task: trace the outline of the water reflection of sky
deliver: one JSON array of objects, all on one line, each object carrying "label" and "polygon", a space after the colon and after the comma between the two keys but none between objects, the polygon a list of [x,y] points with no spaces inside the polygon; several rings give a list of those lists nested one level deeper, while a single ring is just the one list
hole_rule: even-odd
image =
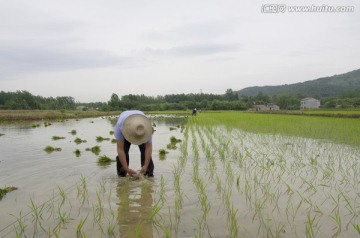
[{"label": "water reflection of sky", "polygon": [[[126,235],[130,232],[134,232],[141,226],[142,237],[153,237],[152,225],[148,219],[153,200],[154,191],[158,185],[160,176],[171,177],[173,165],[180,154],[179,150],[171,150],[165,159],[160,160],[158,152],[161,149],[166,149],[166,145],[170,143],[171,135],[182,140],[182,135],[180,127],[181,120],[168,117],[161,117],[157,116],[152,118],[155,131],[153,137],[153,159],[155,166],[155,178],[146,185],[139,181],[125,181],[117,177],[115,162],[108,166],[100,167],[96,163],[99,156],[104,155],[114,159],[116,155],[116,145],[110,142],[113,137],[110,133],[113,129],[115,120],[104,118],[73,119],[60,122],[54,122],[49,126],[45,127],[42,121],[35,123],[41,126],[33,128],[31,121],[19,124],[12,124],[0,125],[0,133],[5,135],[0,137],[0,187],[11,186],[18,187],[18,190],[8,193],[0,203],[0,209],[3,215],[0,224],[0,236],[12,229],[14,217],[8,214],[17,214],[21,211],[25,214],[29,209],[29,202],[30,198],[38,202],[45,202],[59,187],[70,193],[76,194],[76,186],[81,176],[86,176],[94,198],[96,195],[95,190],[102,178],[106,178],[114,191],[112,201],[117,204],[119,232],[126,237],[134,237]],[[140,153],[137,146],[131,146],[130,151],[130,165],[136,170],[140,170]],[[101,147],[101,151],[98,156],[86,149],[97,145]],[[46,153],[44,148],[48,145],[62,149],[58,152]],[[74,143],[75,138],[80,138],[87,141],[80,144]],[[96,141],[97,136],[111,139],[101,142]],[[66,137],[60,140],[53,141],[52,136]],[[74,153],[78,148],[81,153],[79,157]],[[77,135],[70,134],[71,130],[77,130]],[[72,204],[74,211],[77,205]]]}]

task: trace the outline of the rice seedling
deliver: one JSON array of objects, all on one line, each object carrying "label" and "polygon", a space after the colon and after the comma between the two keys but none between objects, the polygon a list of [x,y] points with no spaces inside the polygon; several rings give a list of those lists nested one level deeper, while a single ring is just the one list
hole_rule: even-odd
[{"label": "rice seedling", "polygon": [[65,139],[65,137],[57,136],[52,136],[52,140],[56,140]]},{"label": "rice seedling", "polygon": [[176,143],[174,144],[181,142],[182,140],[181,139],[177,139],[175,136],[171,136],[170,138],[170,142],[172,143]]},{"label": "rice seedling", "polygon": [[62,149],[61,148],[57,148],[50,146],[46,146],[44,149],[45,152],[50,153],[54,152],[55,151],[61,151]]},{"label": "rice seedling", "polygon": [[45,127],[47,127],[52,125],[53,124],[49,122],[45,122],[43,123]]},{"label": "rice seedling", "polygon": [[64,189],[63,189],[59,186],[57,186],[59,191],[59,195],[61,196],[62,200],[60,207],[64,204],[66,197],[66,193]]},{"label": "rice seedling", "polygon": [[70,216],[70,212],[66,211],[61,211],[59,206],[58,210],[59,228],[61,227],[65,227],[68,224],[73,220],[75,219]]},{"label": "rice seedling", "polygon": [[106,138],[99,136],[97,136],[96,139],[97,142],[101,142],[105,140],[110,140],[110,138]]},{"label": "rice seedling", "polygon": [[173,150],[177,149],[177,148],[176,144],[170,143],[168,144],[167,145],[167,149]]},{"label": "rice seedling", "polygon": [[77,134],[77,130],[74,129],[69,132],[69,133],[73,135],[76,135]]},{"label": "rice seedling", "polygon": [[167,155],[165,154],[170,153],[164,149],[160,149],[159,151],[159,155]]},{"label": "rice seedling", "polygon": [[359,224],[353,224],[354,229],[356,230],[358,235],[360,235],[360,228]]},{"label": "rice seedling", "polygon": [[32,128],[40,127],[40,124],[32,124]]},{"label": "rice seedling", "polygon": [[86,235],[84,231],[82,230],[85,223],[89,215],[88,213],[87,216],[83,219],[82,217],[80,220],[77,226],[77,236],[86,237]]},{"label": "rice seedling", "polygon": [[34,201],[32,200],[34,199],[30,199],[31,204],[29,206],[30,210],[31,209],[33,217],[36,221],[40,219],[42,219],[42,217],[44,210],[45,203],[44,203],[41,205],[40,206],[36,205]]},{"label": "rice seedling", "polygon": [[9,214],[16,218],[17,227],[16,225],[14,225],[14,229],[16,234],[16,237],[22,237],[24,235],[25,237],[25,230],[27,226],[25,223],[25,216],[22,215],[22,211],[19,212],[19,217],[15,217],[13,214]]},{"label": "rice seedling", "polygon": [[0,188],[0,200],[8,193],[10,192],[18,189],[19,188],[15,187],[9,186],[11,187]]},{"label": "rice seedling", "polygon": [[116,225],[115,220],[115,215],[113,210],[111,210],[111,219],[108,224],[107,231],[107,232],[110,238],[111,237],[115,237],[115,229]]},{"label": "rice seedling", "polygon": [[80,157],[81,153],[82,152],[78,149],[77,148],[74,152],[76,156],[76,157]]},{"label": "rice seedling", "polygon": [[136,238],[141,237],[142,224],[141,223],[137,223],[139,224],[136,226],[135,232],[135,236]]},{"label": "rice seedling", "polygon": [[315,235],[316,233],[314,229],[315,225],[314,223],[316,218],[316,216],[312,217],[311,217],[310,213],[307,214],[306,229],[306,233],[307,237],[316,237]]},{"label": "rice seedling", "polygon": [[112,130],[108,133],[111,135],[115,134],[114,133],[114,131]]},{"label": "rice seedling", "polygon": [[102,151],[101,150],[100,146],[96,145],[96,146],[89,148],[84,149],[87,151],[90,151],[96,155],[100,155],[98,154]]},{"label": "rice seedling", "polygon": [[109,156],[104,155],[102,156],[100,156],[97,161],[97,164],[101,166],[105,166],[111,164],[111,162],[116,162],[116,160],[113,160],[108,157]]},{"label": "rice seedling", "polygon": [[84,140],[80,139],[82,138],[77,138],[73,141],[77,144],[85,143],[88,141]]},{"label": "rice seedling", "polygon": [[96,191],[97,200],[97,204],[93,204],[93,210],[94,220],[98,222],[100,225],[100,222],[102,218],[104,215],[104,206],[100,195],[98,191]]},{"label": "rice seedling", "polygon": [[85,201],[88,200],[89,194],[87,184],[86,178],[82,175],[81,176],[80,183],[77,187],[77,197],[80,198],[81,202],[81,204],[84,204]]}]

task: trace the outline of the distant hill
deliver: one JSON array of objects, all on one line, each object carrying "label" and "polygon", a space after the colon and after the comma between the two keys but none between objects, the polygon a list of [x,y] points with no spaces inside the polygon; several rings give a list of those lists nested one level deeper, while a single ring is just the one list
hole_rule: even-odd
[{"label": "distant hill", "polygon": [[335,97],[344,92],[353,91],[360,88],[360,69],[343,74],[335,75],[330,77],[326,77],[294,84],[275,86],[262,86],[248,87],[236,92],[240,95],[254,96],[261,92],[269,95],[280,94],[300,94],[306,97]]}]

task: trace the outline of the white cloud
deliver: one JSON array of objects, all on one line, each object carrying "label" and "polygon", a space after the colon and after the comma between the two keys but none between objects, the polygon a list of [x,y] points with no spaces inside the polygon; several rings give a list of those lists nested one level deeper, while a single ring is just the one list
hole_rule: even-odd
[{"label": "white cloud", "polygon": [[[0,11],[0,89],[9,91],[24,90],[45,96],[72,96],[81,101],[96,101],[109,99],[113,92],[119,92],[119,95],[143,93],[147,95],[163,95],[169,93],[188,93],[192,92],[223,93],[229,88],[237,90],[250,86],[289,84],[313,79],[324,76],[343,73],[359,68],[360,38],[360,2],[351,0],[344,2],[330,0],[325,4],[334,5],[355,5],[355,13],[293,13],[267,14],[261,13],[261,5],[269,3],[262,0],[253,2],[244,0],[208,1],[172,1],[158,0],[149,2],[144,0],[125,1],[121,0],[84,0],[74,1],[68,0],[56,1],[39,0],[30,2],[25,0],[3,1]],[[296,2],[283,3],[289,5],[319,4],[311,0],[300,0]]]}]

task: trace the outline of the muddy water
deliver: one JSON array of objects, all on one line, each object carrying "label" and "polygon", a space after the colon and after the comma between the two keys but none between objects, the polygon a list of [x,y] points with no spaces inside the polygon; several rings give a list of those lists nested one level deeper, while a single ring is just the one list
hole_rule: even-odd
[{"label": "muddy water", "polygon": [[[89,216],[83,230],[87,237],[100,237],[107,233],[106,229],[109,224],[116,223],[114,234],[125,234],[129,231],[134,232],[138,224],[148,224],[140,219],[148,220],[148,214],[151,210],[154,193],[158,185],[160,176],[171,177],[173,164],[179,154],[179,150],[170,150],[165,159],[159,159],[158,150],[166,148],[171,136],[182,138],[181,128],[176,128],[180,123],[180,119],[152,119],[156,125],[153,140],[153,158],[155,165],[155,178],[144,181],[133,181],[116,176],[116,163],[106,166],[100,166],[96,163],[99,156],[103,154],[115,160],[116,153],[116,145],[110,141],[114,138],[110,133],[113,129],[115,123],[106,118],[90,118],[92,119],[69,120],[61,122],[54,122],[49,126],[45,127],[42,121],[29,123],[0,125],[0,133],[6,134],[0,137],[0,187],[13,186],[18,187],[18,190],[8,193],[0,202],[1,219],[0,224],[0,237],[14,237],[15,231],[14,226],[19,227],[19,217],[24,216],[23,222],[28,224],[24,232],[29,236],[46,237],[59,231],[52,231],[59,222],[60,212],[70,214],[72,220],[63,226],[66,228],[59,229],[61,236],[76,237],[76,227],[81,219],[85,219],[86,215],[95,210],[98,204],[99,196],[104,202],[104,213],[101,220],[106,224],[97,229],[92,225],[94,218]],[[140,169],[140,154],[137,146],[132,146],[130,150],[130,165],[135,171]],[[42,225],[34,228],[34,213],[31,207],[31,200],[39,207],[44,204],[46,208],[42,210]],[[84,203],[79,194],[79,184],[82,184],[82,178],[86,178],[86,194]],[[142,232],[152,236],[152,226],[149,222],[148,225],[142,225]],[[97,155],[85,149],[100,145],[101,152]],[[44,148],[49,145],[62,150],[49,153],[45,152]],[[87,141],[80,144],[74,143],[75,138],[80,138]],[[97,136],[111,139],[100,142],[95,141]],[[74,152],[77,148],[82,152],[78,158]],[[65,139],[52,140],[53,136],[65,137]],[[31,127],[33,123],[41,125],[35,128]],[[76,130],[77,134],[73,135],[68,132]],[[61,194],[66,194],[64,203]],[[170,131],[169,127],[175,127],[176,129]],[[19,233],[22,228],[18,228]]]},{"label": "muddy water", "polygon": [[[1,148],[0,157],[0,186],[15,186],[19,189],[10,193],[0,201],[1,220],[0,225],[0,237],[10,237],[24,233],[28,237],[121,237],[296,237],[358,237],[357,228],[360,223],[360,195],[360,167],[359,160],[360,148],[336,144],[322,140],[250,133],[217,125],[209,126],[202,122],[201,114],[195,118],[190,118],[184,133],[177,126],[182,121],[171,118],[152,118],[156,125],[153,140],[153,157],[155,165],[155,178],[134,180],[117,177],[114,163],[107,166],[98,166],[96,162],[98,156],[84,149],[98,145],[102,148],[100,155],[115,157],[115,145],[109,141],[97,142],[96,136],[109,137],[114,124],[107,119],[100,118],[54,122],[51,126],[32,128],[31,124],[11,125],[1,125],[0,131],[4,136],[0,137]],[[178,149],[172,150],[163,158],[158,155],[158,150],[166,148],[171,136],[182,139]],[[132,146],[130,153],[130,166],[136,170],[140,169],[139,150]],[[48,145],[61,148],[60,152],[47,153],[42,150]],[[76,137],[88,141],[78,145],[73,142]],[[51,136],[65,136],[64,140],[52,141]],[[75,149],[81,149],[81,156],[76,158]],[[75,137],[68,133],[74,129],[78,131]]]}]

